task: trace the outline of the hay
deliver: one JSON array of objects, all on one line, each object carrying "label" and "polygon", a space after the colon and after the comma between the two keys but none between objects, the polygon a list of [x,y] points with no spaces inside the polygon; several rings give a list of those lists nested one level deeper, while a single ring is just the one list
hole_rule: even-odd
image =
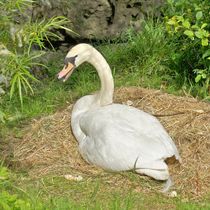
[{"label": "hay", "polygon": [[[176,189],[185,197],[197,199],[204,195],[210,194],[210,104],[188,97],[179,97],[167,94],[160,91],[140,88],[122,88],[115,91],[115,102],[120,103],[132,103],[136,107],[157,116],[174,140],[177,146],[183,161],[182,165],[175,164],[170,167],[171,173],[175,182]],[[42,177],[48,174],[61,175],[74,172],[78,174],[84,174],[91,175],[103,173],[102,170],[88,164],[82,159],[78,151],[77,143],[72,134],[70,128],[70,116],[72,105],[67,108],[52,115],[35,120],[25,128],[22,141],[14,141],[14,160],[18,167],[27,171],[30,177]]]}]

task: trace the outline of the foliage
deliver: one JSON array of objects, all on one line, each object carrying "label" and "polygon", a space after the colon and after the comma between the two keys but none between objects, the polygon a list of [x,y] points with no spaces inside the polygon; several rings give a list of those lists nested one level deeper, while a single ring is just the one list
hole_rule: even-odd
[{"label": "foliage", "polygon": [[42,54],[35,55],[29,54],[24,54],[10,53],[8,56],[3,59],[0,59],[1,63],[0,66],[2,67],[1,69],[4,74],[7,78],[11,78],[10,81],[10,98],[12,98],[14,94],[14,93],[18,92],[21,105],[23,105],[23,93],[28,93],[29,90],[33,95],[33,89],[31,85],[31,81],[38,81],[30,72],[31,67],[34,65],[42,65],[38,63],[33,62],[35,61],[33,60]]},{"label": "foliage", "polygon": [[[37,61],[37,58],[43,55],[43,51],[39,51],[45,49],[45,43],[48,42],[52,46],[50,40],[63,38],[58,34],[52,30],[59,29],[64,29],[73,32],[64,26],[69,21],[64,17],[60,16],[56,17],[53,17],[48,20],[40,20],[33,21],[30,16],[24,17],[25,12],[26,14],[26,9],[30,10],[32,6],[33,0],[10,0],[8,1],[1,1],[0,4],[0,60],[0,75],[3,75],[6,79],[7,85],[2,84],[0,88],[5,91],[9,85],[10,91],[11,100],[14,94],[18,95],[22,108],[23,106],[23,95],[29,93],[33,94],[33,81],[37,82],[38,80],[32,75],[31,70],[34,66],[41,66],[45,68],[47,67]],[[38,46],[39,50],[34,51],[33,46]],[[16,23],[15,19],[17,19],[19,23]]]},{"label": "foliage", "polygon": [[[19,188],[14,187],[11,180],[10,176],[12,176],[12,173],[5,167],[1,164],[0,167],[0,209],[7,210],[30,210],[34,209],[39,210],[43,209],[42,210],[46,209],[47,210],[47,208],[44,208],[43,204],[40,202],[39,201],[34,204],[30,198],[26,195],[21,196],[21,194]],[[9,192],[13,190],[14,192]]]},{"label": "foliage", "polygon": [[4,124],[5,120],[5,116],[4,112],[0,110],[0,122],[3,122]]},{"label": "foliage", "polygon": [[185,1],[181,0],[177,1],[172,0],[168,0],[167,8],[165,12],[166,29],[173,39],[174,42],[177,42],[177,50],[173,56],[173,61],[176,65],[183,68],[181,71],[185,72],[186,77],[189,79],[193,78],[196,83],[200,83],[203,87],[200,92],[203,97],[207,97],[210,91],[210,52],[209,43],[210,33],[210,29],[209,20],[210,22],[209,12],[210,6],[208,1],[198,0]]},{"label": "foliage", "polygon": [[17,210],[21,210],[32,209],[30,208],[30,204],[27,200],[23,200],[19,198],[18,197],[16,194],[11,194],[6,190],[6,186],[9,178],[9,172],[7,168],[1,165],[0,168],[0,188],[1,186],[0,195],[0,209],[8,210],[12,209]]}]

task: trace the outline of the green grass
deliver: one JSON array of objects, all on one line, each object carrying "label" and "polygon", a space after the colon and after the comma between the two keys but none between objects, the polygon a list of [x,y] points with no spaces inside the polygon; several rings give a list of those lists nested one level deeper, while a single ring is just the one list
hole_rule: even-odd
[{"label": "green grass", "polygon": [[[31,180],[21,174],[18,180],[14,181],[16,187],[11,192],[18,194],[20,199],[26,200],[30,203],[31,209],[56,209],[60,210],[77,209],[108,209],[112,210],[131,209],[193,209],[209,209],[210,205],[209,200],[205,199],[199,202],[189,201],[178,196],[177,198],[171,198],[155,191],[151,191],[145,194],[143,188],[147,188],[150,181],[148,178],[144,179],[137,175],[128,172],[115,174],[106,173],[102,175],[94,176],[85,176],[81,182],[70,181],[58,176],[49,176],[41,179]],[[156,184],[153,179],[154,188],[158,185],[158,181]]]},{"label": "green grass", "polygon": [[[45,177],[41,179],[34,180],[30,180],[25,172],[17,170],[13,172],[13,177],[10,183],[18,188],[10,187],[6,189],[24,199],[28,199],[32,209],[128,209],[210,209],[209,200],[204,200],[197,203],[192,201],[183,200],[179,195],[177,198],[169,198],[157,192],[143,193],[138,187],[138,185],[147,188],[147,181],[136,175],[130,173],[116,174],[106,174],[107,180],[103,176],[87,177],[81,182],[71,182],[61,177]],[[126,35],[127,43],[121,43],[107,44],[106,42],[96,46],[104,55],[112,69],[116,87],[125,86],[137,86],[160,89],[173,94],[181,94],[183,87],[187,92],[195,91],[197,87],[193,87],[188,84],[182,76],[177,74],[169,68],[168,62],[175,48],[175,44],[167,39],[163,26],[160,24],[149,23],[141,34],[134,34],[130,32]],[[21,135],[21,125],[28,124],[31,119],[40,117],[51,114],[60,109],[64,109],[68,104],[73,102],[82,96],[99,89],[100,85],[98,77],[93,67],[88,64],[83,65],[77,69],[69,80],[65,83],[57,80],[56,75],[63,65],[63,60],[66,54],[59,52],[55,52],[46,62],[49,72],[49,78],[44,79],[39,83],[33,85],[35,92],[34,96],[24,96],[24,109],[22,111],[18,98],[14,98],[11,103],[9,96],[5,96],[1,106],[7,118],[6,124],[0,124],[1,138],[12,133],[16,136]],[[116,179],[128,181],[120,184],[115,183]],[[154,187],[158,183],[154,182]]]}]

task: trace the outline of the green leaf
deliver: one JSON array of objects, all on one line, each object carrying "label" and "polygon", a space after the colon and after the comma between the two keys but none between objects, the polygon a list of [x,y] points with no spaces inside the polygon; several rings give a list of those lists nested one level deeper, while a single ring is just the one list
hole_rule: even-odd
[{"label": "green leaf", "polygon": [[24,87],[27,93],[27,89],[26,84],[33,95],[34,93],[33,89],[30,84],[26,78],[22,76],[22,81],[24,85]]},{"label": "green leaf", "polygon": [[[5,123],[5,115],[0,109],[0,122]],[[1,170],[0,172],[0,179],[2,179]]]},{"label": "green leaf", "polygon": [[204,54],[202,56],[203,59],[209,56],[210,56],[210,49],[206,50]]},{"label": "green leaf", "polygon": [[201,75],[200,74],[196,76],[195,81],[197,84],[201,79]]},{"label": "green leaf", "polygon": [[198,25],[192,25],[193,26],[190,28],[194,29],[198,29],[196,30],[200,29]]},{"label": "green leaf", "polygon": [[[10,206],[6,203],[6,201],[1,200],[3,201],[1,201],[0,199],[0,207],[1,207],[5,210],[11,210]],[[5,199],[5,198],[4,197],[4,199]]]},{"label": "green leaf", "polygon": [[204,29],[202,29],[202,33],[204,37],[208,38],[210,35],[210,33]]},{"label": "green leaf", "polygon": [[167,24],[170,25],[176,25],[177,21],[170,19],[171,20],[167,21]]},{"label": "green leaf", "polygon": [[208,40],[209,39],[206,38],[202,39],[201,43],[203,47],[204,46],[208,46]]},{"label": "green leaf", "polygon": [[203,17],[203,15],[202,11],[198,11],[196,14],[196,19],[199,20]]},{"label": "green leaf", "polygon": [[203,23],[201,27],[201,29],[204,29],[208,24],[207,23]]},{"label": "green leaf", "polygon": [[16,73],[13,77],[11,81],[10,80],[11,85],[10,92],[10,99],[12,99],[15,89],[15,85],[17,80],[18,74]]},{"label": "green leaf", "polygon": [[178,21],[179,22],[184,22],[184,17],[182,16],[174,16],[174,19],[175,17]]},{"label": "green leaf", "polygon": [[203,35],[201,30],[197,31],[196,30],[195,35],[196,37],[202,39]]},{"label": "green leaf", "polygon": [[193,31],[189,30],[185,30],[184,33],[186,35],[190,38],[193,39],[194,38],[194,34]]},{"label": "green leaf", "polygon": [[189,29],[190,27],[191,26],[189,21],[187,20],[186,20],[182,23],[185,28]]},{"label": "green leaf", "polygon": [[22,85],[20,76],[19,75],[17,82],[17,87],[19,94],[19,98],[21,103],[21,107],[23,107],[23,103],[22,90]]},{"label": "green leaf", "polygon": [[204,80],[207,76],[206,73],[202,73],[201,75]]}]

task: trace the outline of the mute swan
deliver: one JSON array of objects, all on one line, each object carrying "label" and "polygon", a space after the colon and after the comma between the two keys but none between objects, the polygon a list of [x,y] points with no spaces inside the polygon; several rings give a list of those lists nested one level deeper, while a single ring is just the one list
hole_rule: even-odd
[{"label": "mute swan", "polygon": [[79,144],[79,150],[83,158],[88,162],[107,170],[116,171],[120,171],[135,170],[137,173],[146,175],[158,180],[166,180],[164,191],[167,191],[172,184],[169,174],[168,167],[164,160],[173,156],[180,161],[180,156],[174,143],[157,118],[134,107],[113,103],[114,83],[110,67],[103,56],[93,46],[86,44],[78,44],[69,51],[64,61],[65,66],[58,74],[58,79],[62,79],[66,81],[72,73],[74,69],[84,62],[88,62],[96,68],[101,82],[101,89],[97,94],[84,96],[77,101],[73,108],[71,121],[72,131]]}]

